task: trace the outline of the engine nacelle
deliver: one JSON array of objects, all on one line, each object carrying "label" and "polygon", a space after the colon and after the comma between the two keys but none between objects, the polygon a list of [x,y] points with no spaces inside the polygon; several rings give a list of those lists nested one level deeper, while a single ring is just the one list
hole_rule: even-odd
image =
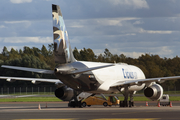
[{"label": "engine nacelle", "polygon": [[55,96],[60,99],[64,101],[70,101],[74,95],[74,93],[73,89],[69,88],[65,86],[61,87],[55,90]]},{"label": "engine nacelle", "polygon": [[148,98],[153,101],[156,100],[158,100],[162,97],[163,93],[163,89],[159,84],[155,84],[150,87],[147,87],[144,91],[144,95]]}]

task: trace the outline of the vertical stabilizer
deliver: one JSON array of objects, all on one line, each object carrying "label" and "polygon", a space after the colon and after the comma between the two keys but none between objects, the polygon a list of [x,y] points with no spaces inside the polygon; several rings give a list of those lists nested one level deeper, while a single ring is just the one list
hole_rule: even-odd
[{"label": "vertical stabilizer", "polygon": [[75,60],[75,59],[73,55],[69,40],[68,35],[65,24],[63,18],[60,8],[58,5],[52,5],[52,9],[53,25],[53,29],[54,45],[54,51],[55,63],[63,64],[68,63],[74,62]]}]

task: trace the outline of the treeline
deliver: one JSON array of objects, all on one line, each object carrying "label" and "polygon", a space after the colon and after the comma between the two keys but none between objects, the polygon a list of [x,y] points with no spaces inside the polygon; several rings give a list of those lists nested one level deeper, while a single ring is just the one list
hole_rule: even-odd
[{"label": "treeline", "polygon": [[[53,58],[53,54],[52,50],[53,48],[53,44],[49,45],[48,44],[48,49],[43,45],[41,49],[35,48],[37,47],[30,48],[26,46],[22,49],[24,50],[14,50],[12,47],[10,51],[8,51],[6,47],[4,47],[1,54],[0,55],[0,66],[3,65],[17,66],[33,68],[46,69],[51,69],[55,67],[54,61]],[[40,74],[38,73],[30,72],[15,70],[10,69],[0,68],[0,76],[6,76],[17,77],[40,78],[55,78],[55,76],[53,75]],[[11,83],[7,82],[3,80],[0,80],[0,85],[1,87],[14,86],[18,87],[25,86],[35,86],[29,82],[22,81],[18,81]],[[42,83],[38,85],[40,86],[44,86],[53,85],[54,87],[54,84],[50,83]]]},{"label": "treeline", "polygon": [[[138,58],[135,58],[127,57],[123,54],[113,54],[107,49],[104,50],[104,53],[97,55],[95,55],[92,49],[88,48],[88,49],[84,48],[79,51],[76,47],[73,51],[74,56],[78,60],[84,61],[105,62],[112,63],[116,62],[117,63],[121,62],[129,64],[134,65],[142,69],[145,74],[147,78],[159,77],[174,76],[180,76],[180,58],[177,56],[173,58],[161,58],[157,55],[152,55],[148,54],[142,55]],[[41,49],[35,48],[36,47],[30,48],[26,46],[21,50],[15,50],[12,48],[9,52],[6,47],[4,47],[2,52],[0,55],[0,65],[7,65],[18,66],[34,68],[45,69],[51,69],[53,70],[56,65],[55,65],[53,57],[53,44],[49,44],[48,49],[43,45]],[[31,72],[29,72],[0,68],[0,76],[30,77],[45,78],[55,78],[55,76],[51,75],[40,74]],[[167,81],[161,85],[166,89],[174,89],[174,86],[176,86],[176,89],[180,90],[180,80],[175,80],[171,81]],[[29,85],[29,83],[21,81],[16,82],[12,83],[8,83],[2,80],[1,79],[0,84],[1,86],[16,85],[16,86]],[[38,85],[49,85],[49,83],[42,83]]]}]

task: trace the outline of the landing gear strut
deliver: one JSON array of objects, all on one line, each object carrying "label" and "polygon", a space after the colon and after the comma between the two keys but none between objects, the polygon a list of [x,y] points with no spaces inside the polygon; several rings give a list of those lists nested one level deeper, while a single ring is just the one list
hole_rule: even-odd
[{"label": "landing gear strut", "polygon": [[134,104],[133,95],[135,91],[131,91],[130,93],[129,91],[130,95],[129,107],[134,107]]},{"label": "landing gear strut", "polygon": [[[120,101],[120,102],[119,106],[122,107],[129,107],[127,106],[132,107],[134,106],[133,96],[134,92],[135,91],[130,91],[128,90],[128,86],[125,86],[124,93],[122,93],[124,97],[124,101]],[[130,100],[128,104],[128,101],[128,95],[130,95]]]},{"label": "landing gear strut", "polygon": [[75,90],[74,92],[74,95],[72,99],[70,101],[69,100],[68,107],[75,107],[73,108],[78,107],[82,108],[80,107],[82,107],[81,103],[81,99],[79,102],[77,98],[78,94]]}]

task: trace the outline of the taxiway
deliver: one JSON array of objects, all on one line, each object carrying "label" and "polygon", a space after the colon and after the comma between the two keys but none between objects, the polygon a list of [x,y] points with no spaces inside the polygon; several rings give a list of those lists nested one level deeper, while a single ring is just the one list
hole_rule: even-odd
[{"label": "taxiway", "polygon": [[[164,120],[178,120],[180,115],[180,102],[173,102],[173,107],[165,106],[158,107],[156,106],[156,102],[149,102],[149,107],[145,106],[145,102],[136,102],[136,106],[131,108],[120,108],[117,106],[108,107],[98,106],[94,106],[83,108],[68,108],[67,106],[67,102],[47,102],[49,103],[41,102],[18,102],[16,103],[0,103],[0,120],[112,120]],[[38,108],[39,106],[40,104],[40,109]]]}]

